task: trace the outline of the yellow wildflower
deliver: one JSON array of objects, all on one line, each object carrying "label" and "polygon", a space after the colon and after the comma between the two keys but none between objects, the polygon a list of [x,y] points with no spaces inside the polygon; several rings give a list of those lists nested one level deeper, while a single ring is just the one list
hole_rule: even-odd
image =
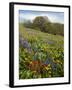
[{"label": "yellow wildflower", "polygon": [[51,74],[51,71],[47,72],[50,74]]},{"label": "yellow wildflower", "polygon": [[48,64],[48,68],[49,67],[52,65]]},{"label": "yellow wildflower", "polygon": [[44,68],[47,70],[49,70],[49,68],[47,67]]}]

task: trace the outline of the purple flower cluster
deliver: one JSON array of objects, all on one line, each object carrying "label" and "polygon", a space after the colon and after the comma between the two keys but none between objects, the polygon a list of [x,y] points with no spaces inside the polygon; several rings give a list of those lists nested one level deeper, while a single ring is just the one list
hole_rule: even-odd
[{"label": "purple flower cluster", "polygon": [[23,47],[23,48],[27,48],[27,49],[30,53],[32,51],[30,45],[31,44],[29,44],[27,39],[23,39],[20,35],[19,40],[19,45]]}]

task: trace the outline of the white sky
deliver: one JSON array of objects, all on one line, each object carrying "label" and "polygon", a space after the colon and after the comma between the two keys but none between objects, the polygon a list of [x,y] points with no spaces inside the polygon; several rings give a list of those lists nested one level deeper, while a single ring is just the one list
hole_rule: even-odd
[{"label": "white sky", "polygon": [[23,10],[19,10],[19,18],[20,22],[23,22],[25,20],[31,20],[32,21],[35,17],[40,16],[47,16],[51,22],[64,23],[64,13],[62,12],[57,12],[43,11],[35,11]]}]

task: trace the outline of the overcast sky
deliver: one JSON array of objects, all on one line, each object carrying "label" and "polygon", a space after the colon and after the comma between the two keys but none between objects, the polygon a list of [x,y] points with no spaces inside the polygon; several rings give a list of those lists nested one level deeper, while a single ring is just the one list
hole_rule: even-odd
[{"label": "overcast sky", "polygon": [[25,20],[31,20],[32,21],[35,17],[40,16],[47,16],[50,20],[51,22],[60,23],[64,23],[64,13],[62,12],[57,12],[43,11],[38,11],[24,10],[19,10],[19,21],[22,22]]}]

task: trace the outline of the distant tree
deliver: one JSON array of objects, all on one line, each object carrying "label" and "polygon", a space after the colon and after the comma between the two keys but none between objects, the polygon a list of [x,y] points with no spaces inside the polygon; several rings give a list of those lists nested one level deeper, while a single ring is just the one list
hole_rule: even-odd
[{"label": "distant tree", "polygon": [[45,32],[56,35],[60,35],[64,36],[64,24],[56,23],[52,23],[47,16],[39,16],[37,17],[32,21],[28,20],[27,19],[24,23],[24,26],[27,28],[31,28],[37,30],[41,30],[39,31]]},{"label": "distant tree", "polygon": [[[40,30],[45,32],[46,31],[46,27],[48,23],[48,18],[45,16],[39,16],[35,18],[33,22],[34,27],[38,27]],[[50,22],[50,21],[49,20],[49,22]]]},{"label": "distant tree", "polygon": [[[64,24],[60,24],[60,23],[53,23],[54,32],[52,33],[64,36]],[[54,32],[55,32],[55,33]]]},{"label": "distant tree", "polygon": [[29,20],[28,20],[24,22],[24,26],[28,28],[32,28],[32,22]]}]

